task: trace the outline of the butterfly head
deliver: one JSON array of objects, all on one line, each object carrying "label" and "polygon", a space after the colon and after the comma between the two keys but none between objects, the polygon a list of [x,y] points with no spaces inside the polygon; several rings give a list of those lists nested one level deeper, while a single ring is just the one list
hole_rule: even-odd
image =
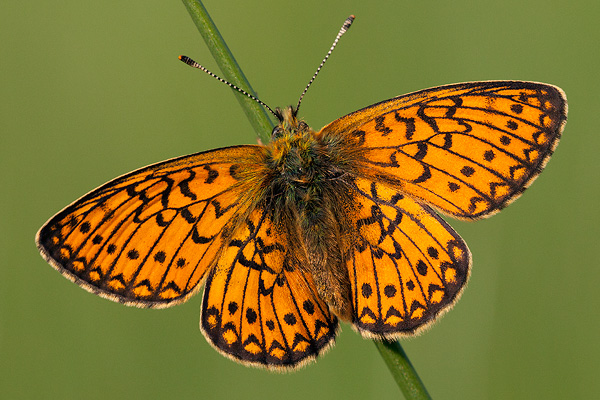
[{"label": "butterfly head", "polygon": [[279,122],[272,132],[272,139],[275,140],[285,136],[296,136],[305,134],[311,130],[309,126],[303,121],[297,118],[298,109],[291,106],[282,109],[278,107],[275,110],[274,114],[277,118]]}]

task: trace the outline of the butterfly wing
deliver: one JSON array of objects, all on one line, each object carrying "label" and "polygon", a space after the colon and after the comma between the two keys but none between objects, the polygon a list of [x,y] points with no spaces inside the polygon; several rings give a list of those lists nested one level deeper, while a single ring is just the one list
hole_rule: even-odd
[{"label": "butterfly wing", "polygon": [[235,217],[250,207],[243,194],[252,191],[252,181],[241,176],[239,171],[252,169],[252,162],[262,151],[260,146],[238,146],[200,153],[171,160],[146,167],[110,181],[70,205],[48,221],[39,231],[36,240],[40,252],[48,262],[65,276],[87,290],[114,301],[141,307],[164,307],[184,301],[199,289],[201,281],[219,253],[226,231],[231,229]]},{"label": "butterfly wing", "polygon": [[333,343],[338,324],[337,320],[317,293],[312,277],[302,269],[288,249],[288,241],[280,228],[274,225],[267,210],[258,206],[236,232],[227,246],[217,264],[207,278],[202,309],[201,328],[208,339],[223,354],[243,363],[272,368],[290,368],[314,358]]},{"label": "butterfly wing", "polygon": [[446,214],[459,218],[473,219],[490,215],[498,211],[520,195],[523,191],[542,170],[557,144],[566,120],[567,109],[566,98],[561,89],[550,85],[530,82],[508,81],[488,81],[457,84],[432,88],[384,101],[340,118],[322,129],[320,135],[342,135],[361,149],[362,174],[374,180],[384,180],[413,197],[423,200]]},{"label": "butterfly wing", "polygon": [[442,312],[449,309],[457,300],[468,278],[471,262],[471,256],[466,244],[434,211],[392,188],[380,183],[358,178],[355,182],[354,190],[355,212],[349,217],[357,232],[357,243],[346,260],[351,284],[353,310],[352,323],[365,336],[392,338],[400,336],[413,334],[427,326]]}]

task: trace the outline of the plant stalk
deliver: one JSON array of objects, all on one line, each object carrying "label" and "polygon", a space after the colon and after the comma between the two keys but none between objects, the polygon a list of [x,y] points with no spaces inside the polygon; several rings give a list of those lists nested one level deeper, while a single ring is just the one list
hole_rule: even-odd
[{"label": "plant stalk", "polygon": [[[204,40],[220,68],[226,80],[255,96],[255,93],[209,15],[207,11],[200,0],[182,0]],[[408,400],[422,400],[431,399],[426,389],[404,351],[397,341],[383,341],[373,340],[400,389]],[[266,110],[259,104],[241,93],[234,91],[235,95],[257,135],[264,144],[268,143],[273,125]]]},{"label": "plant stalk", "polygon": [[[225,79],[256,97],[255,93],[242,71],[201,1],[199,0],[182,0],[200,33],[222,72]],[[246,115],[258,138],[265,144],[270,141],[271,132],[274,126],[266,110],[258,103],[244,95],[234,90],[235,95]]]},{"label": "plant stalk", "polygon": [[407,400],[426,400],[431,398],[412,364],[398,341],[374,340],[374,342],[400,389]]}]

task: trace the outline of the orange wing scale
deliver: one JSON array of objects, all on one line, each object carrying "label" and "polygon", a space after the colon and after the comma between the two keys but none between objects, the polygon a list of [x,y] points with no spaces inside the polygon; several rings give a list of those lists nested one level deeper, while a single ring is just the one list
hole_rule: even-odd
[{"label": "orange wing scale", "polygon": [[438,87],[391,99],[340,118],[322,129],[320,135],[346,135],[364,149],[363,174],[376,180],[382,179],[400,188],[404,193],[428,203],[445,213],[458,218],[473,219],[491,215],[519,196],[522,192],[541,171],[557,144],[566,120],[566,98],[558,87],[530,82],[506,81],[491,81],[459,84]]},{"label": "orange wing scale", "polygon": [[439,313],[449,308],[458,298],[469,276],[471,257],[466,244],[438,215],[429,208],[385,185],[363,179],[356,179],[355,203],[358,208],[352,222],[359,234],[359,240],[347,262],[351,285],[354,313],[352,322],[363,335],[390,338],[412,334],[429,325]]},{"label": "orange wing scale", "polygon": [[329,310],[328,306],[318,295],[312,277],[299,267],[287,247],[287,239],[269,219],[267,210],[256,208],[229,243],[214,269],[207,279],[202,309],[201,328],[216,348],[228,356],[246,363],[271,367],[292,367],[312,359],[333,343],[338,324],[337,319]]},{"label": "orange wing scale", "polygon": [[197,291],[206,272],[213,264],[223,245],[222,233],[239,213],[248,208],[248,204],[242,201],[248,189],[233,172],[238,162],[251,162],[251,157],[262,151],[259,146],[241,146],[196,154],[153,165],[120,177],[102,186],[66,208],[50,220],[39,232],[37,240],[42,255],[65,276],[92,292],[115,301],[142,307],[164,307],[181,302]]}]

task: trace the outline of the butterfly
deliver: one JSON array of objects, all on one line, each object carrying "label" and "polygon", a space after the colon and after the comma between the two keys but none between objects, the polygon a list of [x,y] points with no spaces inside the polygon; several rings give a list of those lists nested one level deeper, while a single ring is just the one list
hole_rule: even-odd
[{"label": "butterfly", "polygon": [[[341,320],[349,323],[365,337],[389,339],[413,335],[428,327],[458,300],[470,274],[471,255],[466,243],[436,212],[460,219],[473,220],[494,214],[518,197],[541,172],[558,142],[566,121],[567,105],[564,91],[552,85],[519,81],[483,81],[440,86],[392,98],[343,116],[315,132],[298,115],[298,106],[273,111],[278,120],[269,144],[233,146],[189,155],[154,164],[123,175],[90,192],[55,215],[40,230],[35,239],[42,256],[64,276],[92,293],[129,306],[163,308],[184,302],[204,287],[200,328],[208,340],[221,353],[244,364],[288,370],[313,359],[332,345]],[[332,46],[353,22],[350,16]]]}]

